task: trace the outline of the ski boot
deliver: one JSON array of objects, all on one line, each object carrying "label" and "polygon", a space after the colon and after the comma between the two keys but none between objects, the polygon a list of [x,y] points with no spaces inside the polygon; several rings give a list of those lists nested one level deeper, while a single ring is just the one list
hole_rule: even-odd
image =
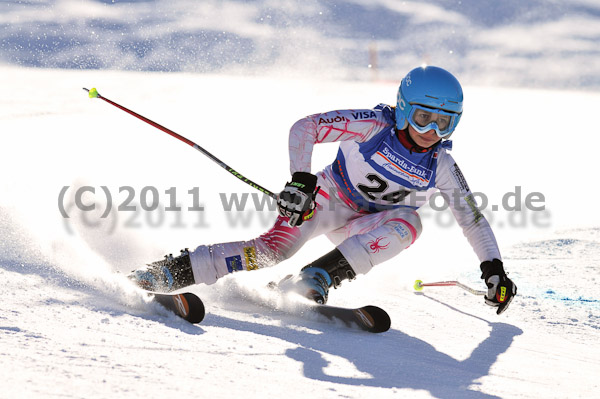
[{"label": "ski boot", "polygon": [[328,299],[329,288],[332,286],[336,288],[340,286],[342,281],[346,279],[353,280],[356,276],[356,274],[346,259],[337,248],[306,266],[301,271],[298,276],[290,280],[288,284],[293,285],[290,289],[320,304],[325,304]]},{"label": "ski boot", "polygon": [[195,284],[188,248],[181,250],[181,254],[174,258],[172,254],[165,255],[165,259],[148,264],[146,268],[133,271],[128,277],[143,289],[155,292],[169,292],[191,285]]}]

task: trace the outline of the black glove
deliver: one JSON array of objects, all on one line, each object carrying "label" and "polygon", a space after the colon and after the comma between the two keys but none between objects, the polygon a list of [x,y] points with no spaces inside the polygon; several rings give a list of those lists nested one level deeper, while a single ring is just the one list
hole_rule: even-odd
[{"label": "black glove", "polygon": [[503,268],[503,263],[498,259],[493,259],[493,261],[485,261],[481,263],[480,268],[482,272],[481,278],[484,280],[488,288],[488,293],[485,297],[485,303],[491,306],[498,307],[497,313],[498,315],[504,312],[508,307],[517,292],[517,287],[507,276]]},{"label": "black glove", "polygon": [[295,172],[292,177],[292,181],[287,183],[283,191],[278,195],[277,199],[278,211],[281,216],[289,218],[288,224],[292,227],[301,225],[305,220],[309,220],[314,214],[315,203],[314,201],[319,188],[316,187],[317,181],[316,176],[306,172]]}]

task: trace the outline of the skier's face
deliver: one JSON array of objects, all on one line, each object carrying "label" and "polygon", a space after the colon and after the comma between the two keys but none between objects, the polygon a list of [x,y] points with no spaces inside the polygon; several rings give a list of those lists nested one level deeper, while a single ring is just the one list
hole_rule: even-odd
[{"label": "skier's face", "polygon": [[418,145],[424,148],[428,148],[434,145],[442,139],[437,135],[434,129],[432,129],[422,134],[419,133],[409,124],[408,128],[409,134],[413,141]]}]

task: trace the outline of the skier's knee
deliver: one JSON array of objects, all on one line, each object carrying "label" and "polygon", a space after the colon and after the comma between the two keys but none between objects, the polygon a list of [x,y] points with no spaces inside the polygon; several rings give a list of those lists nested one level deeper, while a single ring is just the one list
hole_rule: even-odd
[{"label": "skier's knee", "polygon": [[348,261],[357,274],[364,274],[371,270],[373,266],[388,261],[413,244],[422,231],[422,227],[419,215],[415,212],[410,212],[402,211],[392,217],[381,226],[369,232],[350,237],[340,244],[338,248]]}]

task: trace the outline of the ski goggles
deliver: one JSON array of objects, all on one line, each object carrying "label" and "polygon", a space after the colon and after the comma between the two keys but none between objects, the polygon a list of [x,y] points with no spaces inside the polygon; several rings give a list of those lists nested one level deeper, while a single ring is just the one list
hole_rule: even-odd
[{"label": "ski goggles", "polygon": [[445,111],[438,109],[429,108],[414,104],[412,104],[408,119],[411,125],[418,133],[423,134],[433,129],[440,138],[450,135],[454,130],[460,119],[460,114]]}]

